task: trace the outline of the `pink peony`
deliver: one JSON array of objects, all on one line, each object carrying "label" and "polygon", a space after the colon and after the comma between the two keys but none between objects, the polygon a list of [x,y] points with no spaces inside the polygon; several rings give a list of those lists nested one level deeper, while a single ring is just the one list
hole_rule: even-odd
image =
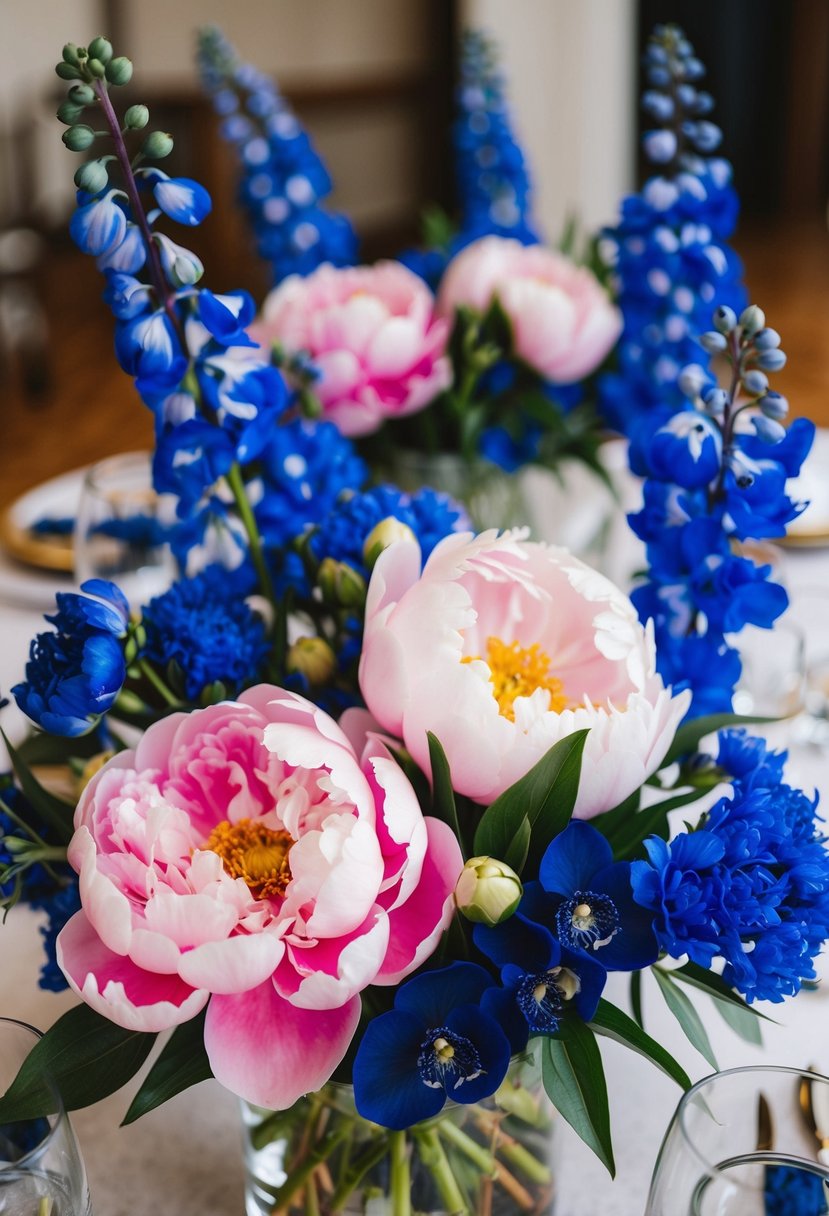
[{"label": "pink peony", "polygon": [[422,409],[451,383],[451,365],[445,350],[451,323],[434,317],[434,296],[420,278],[399,263],[388,261],[371,266],[338,269],[326,263],[307,277],[290,276],[266,298],[262,318],[249,329],[252,337],[264,345],[277,341],[290,353],[307,352],[322,374],[315,387],[327,417],[347,436],[371,434],[388,418],[399,417]]},{"label": "pink peony", "polygon": [[79,873],[82,908],[68,923],[58,939],[58,959],[71,985],[91,1006],[123,1027],[156,1032],[186,1021],[207,1004],[205,1043],[213,1072],[227,1087],[258,1105],[282,1109],[326,1081],[345,1053],[360,1017],[360,991],[369,984],[394,984],[428,957],[452,915],[452,892],[463,863],[456,839],[446,824],[423,816],[411,785],[380,739],[366,732],[362,715],[345,719],[351,737],[309,701],[278,688],[259,685],[237,701],[166,718],[150,726],[135,750],[119,753],[91,780],[79,803],[68,857]]},{"label": "pink peony", "polygon": [[360,667],[360,688],[371,712],[382,726],[401,737],[417,762],[428,770],[427,730],[435,733],[446,751],[455,790],[487,805],[529,770],[555,742],[581,728],[589,728],[575,814],[586,819],[614,807],[640,786],[661,763],[690,699],[688,693],[673,697],[655,672],[652,633],[643,628],[629,599],[605,578],[562,549],[526,541],[522,530],[504,533],[458,534],[445,538],[435,549],[421,572],[417,543],[401,541],[382,553],[373,570],[368,593],[364,644]]},{"label": "pink peony", "polygon": [[539,245],[525,246],[515,240],[490,235],[467,246],[450,262],[441,284],[438,299],[438,314],[450,320],[462,304],[483,315],[497,298],[510,323],[515,354],[552,383],[567,383],[579,380],[594,370],[611,350],[622,331],[622,318],[593,274],[557,252]]}]

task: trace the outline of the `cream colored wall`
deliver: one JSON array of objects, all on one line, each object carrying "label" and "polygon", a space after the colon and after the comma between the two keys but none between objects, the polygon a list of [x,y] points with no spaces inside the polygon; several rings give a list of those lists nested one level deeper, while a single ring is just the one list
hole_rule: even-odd
[{"label": "cream colored wall", "polygon": [[549,240],[557,238],[570,211],[576,211],[590,229],[613,219],[620,196],[632,186],[635,117],[635,0],[463,0],[464,21],[488,30],[500,45],[517,133],[529,155],[536,191],[536,212]]}]

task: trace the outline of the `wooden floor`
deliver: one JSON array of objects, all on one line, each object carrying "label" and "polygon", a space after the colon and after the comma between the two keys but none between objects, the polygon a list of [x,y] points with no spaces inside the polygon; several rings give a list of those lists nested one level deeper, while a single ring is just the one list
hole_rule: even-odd
[{"label": "wooden floor", "polygon": [[[26,399],[19,366],[5,367],[0,384],[0,504],[14,499],[22,491],[51,476],[118,452],[151,446],[150,415],[135,393],[131,381],[117,366],[112,347],[112,318],[100,298],[102,283],[91,260],[69,251],[52,259],[43,288],[50,329],[48,372],[51,385],[40,397]],[[768,323],[781,332],[790,363],[774,380],[774,387],[788,396],[794,413],[811,417],[820,425],[829,426],[829,232],[816,222],[772,230],[760,228],[743,232],[735,243],[745,262],[746,276],[753,301],[765,309]]]}]

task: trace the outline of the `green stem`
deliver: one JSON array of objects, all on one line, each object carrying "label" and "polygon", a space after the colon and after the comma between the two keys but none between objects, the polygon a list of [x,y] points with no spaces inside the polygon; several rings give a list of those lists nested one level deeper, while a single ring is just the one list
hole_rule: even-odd
[{"label": "green stem", "polygon": [[262,592],[276,610],[276,599],[272,583],[264,557],[262,542],[251,506],[247,496],[240,466],[235,462],[225,477],[231,491],[248,539],[252,558],[259,579]]},{"label": "green stem", "polygon": [[337,1147],[346,1138],[348,1127],[341,1126],[325,1135],[316,1148],[299,1166],[290,1173],[283,1184],[273,1192],[273,1212],[282,1211],[296,1191],[306,1184],[314,1172],[322,1163],[327,1161]]},{"label": "green stem", "polygon": [[527,1190],[493,1154],[473,1140],[448,1118],[441,1122],[439,1129],[440,1134],[445,1140],[470,1160],[484,1173],[488,1175],[509,1194],[516,1207],[526,1212],[532,1212],[535,1206],[533,1198]]},{"label": "green stem", "polygon": [[162,679],[148,661],[140,658],[138,665],[140,672],[148,681],[171,708],[180,708],[182,703]]},{"label": "green stem", "polygon": [[423,1162],[429,1169],[434,1179],[446,1211],[454,1216],[459,1213],[467,1216],[469,1210],[462,1194],[443,1147],[436,1127],[412,1132],[420,1145]]},{"label": "green stem", "polygon": [[390,1184],[392,1207],[392,1216],[411,1216],[411,1180],[406,1131],[394,1131],[389,1134],[391,1167]]},{"label": "green stem", "polygon": [[331,1212],[335,1213],[341,1211],[356,1188],[368,1172],[388,1154],[389,1148],[387,1136],[382,1135],[369,1145],[355,1160],[348,1172],[343,1175],[332,1197],[330,1204]]}]

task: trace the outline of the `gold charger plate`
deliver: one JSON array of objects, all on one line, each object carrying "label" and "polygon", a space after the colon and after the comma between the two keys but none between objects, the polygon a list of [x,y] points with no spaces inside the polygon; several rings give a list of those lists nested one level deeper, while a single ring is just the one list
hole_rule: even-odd
[{"label": "gold charger plate", "polygon": [[26,492],[5,508],[0,515],[0,544],[8,555],[24,565],[51,572],[71,573],[73,569],[72,538],[36,533],[31,530],[37,522],[45,518],[74,516],[77,510],[85,469],[77,469],[46,481]]}]

